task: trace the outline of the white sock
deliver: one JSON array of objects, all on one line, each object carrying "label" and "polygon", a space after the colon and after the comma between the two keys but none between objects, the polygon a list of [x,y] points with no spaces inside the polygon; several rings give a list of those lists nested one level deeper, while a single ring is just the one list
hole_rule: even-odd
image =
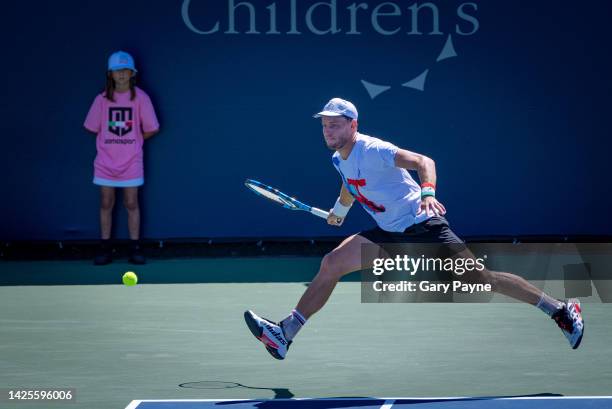
[{"label": "white sock", "polygon": [[564,304],[560,301],[553,298],[542,292],[540,299],[535,307],[537,307],[548,315],[551,316],[557,311],[562,308]]},{"label": "white sock", "polygon": [[307,321],[300,312],[294,309],[288,317],[281,321],[281,326],[286,339],[290,342],[292,340],[306,322]]}]

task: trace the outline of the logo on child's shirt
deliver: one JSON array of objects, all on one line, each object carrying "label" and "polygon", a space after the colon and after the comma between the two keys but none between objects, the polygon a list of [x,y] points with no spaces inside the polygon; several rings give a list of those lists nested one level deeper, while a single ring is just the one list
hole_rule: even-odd
[{"label": "logo on child's shirt", "polygon": [[127,134],[132,131],[133,127],[133,111],[131,107],[109,107],[109,112],[108,131],[118,136],[123,136]]}]

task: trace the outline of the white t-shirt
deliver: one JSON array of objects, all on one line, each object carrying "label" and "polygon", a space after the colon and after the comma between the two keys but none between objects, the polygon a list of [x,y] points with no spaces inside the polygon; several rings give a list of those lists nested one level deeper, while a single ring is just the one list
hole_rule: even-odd
[{"label": "white t-shirt", "polygon": [[399,148],[392,144],[373,137],[357,133],[356,142],[348,158],[344,161],[339,153],[335,152],[332,157],[332,161],[342,178],[344,185],[353,196],[374,219],[381,229],[391,232],[402,232],[412,225],[426,220],[430,217],[424,212],[416,216],[421,200],[421,187],[416,183],[407,170],[395,166],[395,155]]}]

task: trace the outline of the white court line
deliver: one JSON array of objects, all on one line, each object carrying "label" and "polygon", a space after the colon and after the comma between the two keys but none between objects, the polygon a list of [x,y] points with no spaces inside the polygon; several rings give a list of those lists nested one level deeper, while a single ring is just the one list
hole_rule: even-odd
[{"label": "white court line", "polygon": [[382,405],[380,409],[391,409],[393,405],[395,402],[395,400],[386,400],[383,405]]},{"label": "white court line", "polygon": [[142,402],[138,400],[134,400],[130,402],[130,404],[124,409],[136,409],[137,407],[137,406]]}]

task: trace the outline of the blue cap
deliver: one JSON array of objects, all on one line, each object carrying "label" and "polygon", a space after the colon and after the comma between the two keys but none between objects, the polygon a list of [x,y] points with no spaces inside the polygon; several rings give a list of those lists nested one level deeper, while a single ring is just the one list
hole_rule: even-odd
[{"label": "blue cap", "polygon": [[114,71],[124,69],[130,69],[135,72],[137,72],[134,61],[133,57],[129,53],[122,51],[117,51],[110,56],[108,60],[108,71]]}]

